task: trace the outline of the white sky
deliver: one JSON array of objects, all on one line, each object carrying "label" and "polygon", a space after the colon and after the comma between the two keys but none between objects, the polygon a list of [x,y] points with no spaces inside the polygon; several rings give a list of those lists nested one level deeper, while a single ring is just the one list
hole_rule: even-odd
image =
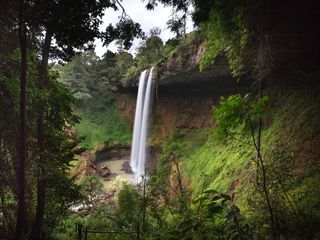
[{"label": "white sky", "polygon": [[[122,4],[126,11],[127,15],[129,15],[133,21],[139,23],[143,31],[148,34],[150,29],[154,27],[159,27],[162,31],[160,36],[164,42],[171,38],[175,35],[169,31],[171,30],[166,29],[166,21],[170,18],[172,11],[172,7],[165,7],[160,3],[154,10],[150,11],[145,8],[146,2],[142,2],[142,0],[123,0]],[[105,12],[105,16],[103,18],[103,23],[99,30],[103,31],[111,22],[114,26],[118,22],[121,11],[116,12],[112,9],[108,8]],[[100,40],[96,40],[96,45],[95,52],[100,58],[106,51],[108,49],[114,52],[117,50],[115,43],[111,43],[108,47],[104,46],[104,48]],[[129,51],[134,54],[141,40],[135,39],[133,45]],[[192,22],[189,18],[187,25],[187,32],[193,31]]]}]

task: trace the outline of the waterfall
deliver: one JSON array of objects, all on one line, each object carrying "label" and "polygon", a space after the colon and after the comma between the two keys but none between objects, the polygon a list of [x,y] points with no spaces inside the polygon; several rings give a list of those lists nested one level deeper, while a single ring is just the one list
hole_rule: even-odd
[{"label": "waterfall", "polygon": [[146,70],[142,72],[139,79],[139,83],[135,114],[133,134],[131,154],[130,165],[137,178],[145,174],[145,163],[148,156],[147,151],[147,143],[149,123],[152,101],[154,84],[153,83],[152,75],[153,67],[150,71]]}]

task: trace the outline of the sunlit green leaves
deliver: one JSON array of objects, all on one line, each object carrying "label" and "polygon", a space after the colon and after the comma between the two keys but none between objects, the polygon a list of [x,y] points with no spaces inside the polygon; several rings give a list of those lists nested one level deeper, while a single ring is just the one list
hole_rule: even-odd
[{"label": "sunlit green leaves", "polygon": [[239,133],[244,132],[255,125],[256,121],[263,116],[266,112],[266,108],[269,101],[269,96],[263,96],[262,98],[255,101],[250,99],[250,94],[243,97],[239,94],[236,95],[232,95],[226,98],[222,97],[221,96],[220,103],[216,109],[214,109],[214,115],[213,115],[218,127],[217,126],[216,132],[220,133],[223,136],[229,136],[234,137]]},{"label": "sunlit green leaves", "polygon": [[[206,51],[200,62],[200,71],[204,70],[208,67],[213,64],[218,55],[223,55],[227,57],[232,75],[238,78],[243,74],[244,66],[243,61],[244,51],[247,45],[250,33],[245,13],[245,3],[234,1],[226,1],[216,0],[209,4],[211,8],[204,11],[210,11],[210,12],[206,21],[202,22],[201,28],[206,34],[207,38],[206,47]],[[196,18],[199,11],[203,11],[201,8],[196,11]]]}]

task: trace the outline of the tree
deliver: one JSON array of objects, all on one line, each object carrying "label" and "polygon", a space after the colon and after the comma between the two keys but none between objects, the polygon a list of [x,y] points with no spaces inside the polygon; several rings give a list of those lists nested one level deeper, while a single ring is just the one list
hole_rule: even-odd
[{"label": "tree", "polygon": [[[1,110],[0,133],[1,145],[0,149],[1,169],[1,204],[5,209],[8,205],[8,209],[2,211],[5,220],[3,224],[4,237],[10,232],[16,233],[16,238],[22,238],[25,215],[25,174],[27,155],[27,147],[26,140],[27,136],[26,113],[26,104],[27,100],[26,95],[27,64],[27,39],[25,17],[23,10],[24,1],[1,1],[0,6],[0,24],[2,31],[0,39],[0,47],[1,51],[0,58],[1,63],[0,72],[0,83],[1,93],[0,106]],[[19,221],[12,221],[13,210]],[[17,120],[10,120],[11,117]],[[18,204],[14,205],[17,200]]]},{"label": "tree", "polygon": [[87,176],[81,180],[80,184],[82,192],[82,193],[88,200],[88,205],[93,204],[93,197],[94,197],[102,192],[101,188],[102,190],[103,185],[96,176]]},{"label": "tree", "polygon": [[243,130],[249,131],[252,139],[251,143],[254,147],[256,152],[256,157],[255,161],[256,165],[256,184],[261,191],[266,203],[269,214],[271,229],[274,239],[275,237],[276,226],[274,214],[274,210],[272,206],[269,189],[267,182],[267,175],[266,164],[261,151],[262,126],[261,124],[263,115],[265,114],[265,108],[269,98],[266,96],[259,96],[259,99],[255,102],[249,100],[249,95],[243,98],[239,95],[232,95],[226,99],[222,98],[219,107],[215,110],[214,114],[218,127],[218,131],[224,135],[236,140],[240,125]]},{"label": "tree", "polygon": [[[39,98],[46,101],[49,110],[46,113],[46,131],[50,136],[47,141],[46,153],[53,160],[46,163],[46,175],[48,179],[49,197],[53,198],[52,191],[63,188],[58,184],[62,184],[64,191],[59,192],[54,198],[57,209],[62,209],[56,212],[48,206],[45,212],[46,222],[48,219],[48,212],[57,213],[55,216],[50,217],[50,225],[54,224],[54,219],[69,207],[70,202],[77,198],[77,190],[73,182],[66,174],[66,172],[75,153],[80,153],[77,149],[77,140],[69,135],[65,125],[72,125],[75,119],[71,112],[70,104],[72,104],[74,100],[65,87],[56,82],[56,76],[50,73],[49,88],[51,90],[44,95],[36,87],[37,69],[38,61],[36,56],[32,51],[28,51],[28,83],[26,87],[28,95],[25,102],[26,106],[26,113],[28,117],[25,122],[28,132],[26,139],[29,144],[26,149],[26,153],[28,157],[28,162],[25,166],[26,173],[25,181],[23,187],[29,191],[25,191],[24,202],[26,207],[22,219],[23,232],[21,237],[25,239],[26,236],[30,230],[26,224],[31,217],[35,203],[34,199],[36,191],[35,187],[38,176],[36,165],[39,152],[35,146],[36,140],[36,120],[37,108],[36,104]],[[1,236],[6,239],[13,239],[15,233],[14,226],[18,217],[15,213],[20,200],[20,188],[17,181],[19,177],[18,171],[20,167],[20,148],[19,143],[21,134],[19,128],[20,123],[19,114],[20,83],[19,76],[21,56],[17,43],[15,44],[6,45],[6,50],[1,53],[0,60],[4,63],[0,69],[0,157],[0,177],[1,181],[0,188],[0,213],[1,217],[0,228]],[[11,34],[4,31],[0,43],[1,49],[7,37],[12,37]],[[52,204],[52,201],[46,198],[47,204]]]},{"label": "tree", "polygon": [[[26,57],[26,48],[27,36],[26,38],[27,25],[30,32],[35,33],[45,32],[44,40],[39,43],[33,42],[39,44],[41,59],[39,68],[38,87],[43,94],[50,88],[48,80],[48,62],[50,55],[64,59],[70,58],[74,53],[76,49],[92,48],[95,37],[103,37],[99,30],[104,9],[110,7],[117,9],[116,2],[107,0],[99,1],[52,1],[37,0],[25,2],[21,0],[19,10],[19,21],[21,53],[21,105],[20,109],[21,133],[19,173],[19,204],[17,216],[17,239],[21,239],[23,230],[24,202],[25,165],[26,161],[25,120],[25,97],[26,75],[27,58]],[[46,141],[47,122],[46,115],[48,108],[44,103],[43,99],[39,99],[38,106],[37,135],[37,142],[39,154],[38,164],[37,205],[35,218],[32,230],[30,236],[31,240],[40,238],[45,206],[45,200],[47,185],[47,179],[45,174],[46,163],[50,158],[45,154],[47,146]],[[134,24],[129,18],[123,18],[121,23],[125,28],[126,35],[122,35],[122,37],[131,39],[126,41],[127,45],[134,35],[141,32],[139,24]],[[54,48],[51,43],[54,38],[56,44]],[[134,31],[129,27],[134,26]],[[130,22],[128,26],[127,22]]]},{"label": "tree", "polygon": [[155,27],[151,29],[150,30],[150,36],[158,36],[159,37],[162,31],[161,30],[159,27]]},{"label": "tree", "polygon": [[128,185],[124,185],[124,186],[118,194],[119,214],[120,219],[125,223],[126,227],[139,227],[140,222],[141,218],[141,204],[139,192],[133,187]]},{"label": "tree", "polygon": [[[44,134],[44,143],[46,146],[43,156],[50,160],[45,162],[46,166],[40,166],[46,172],[36,173],[35,175],[37,179],[37,200],[36,213],[41,214],[42,225],[44,221],[48,222],[52,225],[57,224],[55,219],[61,215],[61,211],[70,207],[70,203],[80,197],[79,190],[71,178],[66,173],[70,167],[70,162],[74,160],[74,156],[84,151],[78,145],[80,140],[70,132],[69,126],[73,126],[78,120],[72,113],[71,106],[76,101],[64,85],[56,81],[57,76],[50,72],[48,84],[48,93],[42,99],[46,104],[47,108],[45,117],[46,127]],[[48,236],[48,232],[44,232],[41,227],[40,239],[45,237],[43,236]],[[33,239],[35,235],[33,235],[34,228],[32,228],[29,238]],[[43,202],[39,202],[39,197],[44,197]],[[50,209],[53,205],[57,209]],[[36,170],[39,170],[39,166],[36,165]],[[39,184],[39,179],[44,182]],[[41,188],[43,183],[46,188]],[[46,206],[41,209],[42,205]],[[51,199],[47,199],[50,195]]]},{"label": "tree", "polygon": [[133,56],[129,53],[125,51],[118,53],[114,53],[108,50],[100,60],[93,51],[85,51],[85,52],[77,55],[72,58],[71,61],[64,65],[56,65],[55,67],[59,72],[60,76],[59,80],[66,84],[75,97],[78,99],[77,106],[84,107],[83,103],[94,102],[96,103],[100,100],[105,103],[110,103],[113,98],[113,92],[119,88],[121,78],[134,63]]},{"label": "tree", "polygon": [[127,72],[128,68],[129,68],[133,65],[134,61],[132,54],[131,54],[127,52],[121,52],[117,55],[116,62],[116,67],[120,75],[121,76],[122,76]]},{"label": "tree", "polygon": [[119,73],[116,68],[117,58],[118,55],[108,50],[103,56],[99,63],[99,68],[98,66],[99,72],[99,78],[101,81],[103,86],[100,88],[103,92],[107,87],[110,91],[110,89],[114,90],[118,88],[120,78]]},{"label": "tree", "polygon": [[186,17],[177,17],[176,14],[173,14],[172,18],[167,21],[167,23],[166,23],[169,29],[176,34],[176,38],[181,38],[181,37],[186,35]]},{"label": "tree", "polygon": [[145,69],[150,67],[158,61],[160,60],[161,49],[163,46],[163,41],[157,36],[150,36],[139,48],[136,57],[135,61],[136,59],[137,64],[141,69]]},{"label": "tree", "polygon": [[97,65],[96,59],[91,58],[92,54],[85,53],[83,54],[79,54],[75,56],[66,64],[64,66],[60,65],[55,66],[59,73],[59,81],[61,81],[68,86],[70,91],[76,98],[80,100],[84,100],[92,98],[92,95],[88,86],[88,81],[94,81],[96,76],[92,76],[92,72],[95,72],[91,68]]},{"label": "tree", "polygon": [[121,49],[123,44],[125,49],[129,49],[132,45],[132,41],[135,36],[143,38],[144,34],[141,29],[139,24],[138,23],[134,23],[130,18],[126,18],[126,14],[123,14],[120,20],[116,25],[116,27],[112,26],[111,24],[107,27],[105,32],[103,35],[104,40],[104,44],[106,45],[117,39],[121,40]]},{"label": "tree", "polygon": [[17,171],[18,193],[18,207],[17,211],[16,232],[15,239],[22,239],[23,235],[25,215],[25,178],[27,156],[26,135],[26,92],[27,70],[27,31],[25,15],[24,11],[24,0],[19,0],[19,37],[21,57],[20,80],[20,133],[19,156],[19,162]]},{"label": "tree", "polygon": [[148,10],[152,10],[157,6],[157,2],[159,2],[165,5],[166,6],[172,6],[173,8],[173,12],[170,19],[167,21],[167,25],[170,30],[175,33],[177,38],[181,37],[186,35],[186,21],[189,14],[189,7],[192,6],[194,1],[190,0],[184,0],[186,1],[178,0],[148,0],[146,7]]}]

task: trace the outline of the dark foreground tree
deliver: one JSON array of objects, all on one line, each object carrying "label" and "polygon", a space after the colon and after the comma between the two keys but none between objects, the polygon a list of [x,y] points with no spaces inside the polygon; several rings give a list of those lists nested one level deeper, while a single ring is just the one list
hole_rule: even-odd
[{"label": "dark foreground tree", "polygon": [[[1,12],[0,23],[2,30],[0,41],[2,63],[0,71],[1,99],[0,104],[6,114],[12,111],[12,119],[16,110],[20,112],[19,117],[19,124],[12,121],[8,130],[10,115],[1,116],[0,126],[1,140],[0,154],[1,160],[1,181],[4,180],[1,185],[2,212],[5,218],[4,225],[7,229],[3,232],[8,236],[15,232],[16,239],[24,239],[28,234],[30,239],[40,239],[43,232],[43,223],[48,220],[46,214],[46,204],[51,203],[52,191],[59,187],[52,183],[52,175],[63,174],[74,154],[74,145],[67,147],[70,140],[65,135],[67,131],[64,124],[72,122],[70,105],[73,102],[68,99],[68,94],[55,85],[56,77],[48,72],[48,58],[69,59],[76,51],[92,48],[95,38],[111,37],[106,42],[113,38],[115,34],[102,34],[99,29],[105,9],[109,7],[117,9],[119,5],[118,1],[106,0],[98,1],[72,0],[52,1],[36,0],[30,1],[17,0],[13,1],[0,1]],[[133,22],[124,14],[121,22],[122,30],[117,31],[117,37],[123,38],[129,43],[133,36],[141,34],[140,25]],[[11,204],[11,192],[17,201],[17,210],[15,219],[10,217],[11,211],[4,208]],[[20,76],[20,87],[15,86],[18,72]],[[36,213],[32,224],[30,216],[34,209]],[[12,225],[16,224],[16,230],[8,230]],[[32,188],[35,180],[37,184],[36,190]],[[34,208],[34,191],[37,200]],[[20,62],[19,67],[15,66],[16,61]],[[11,38],[20,41],[7,41]],[[30,208],[26,209],[26,204],[30,204]],[[37,64],[38,73],[34,70]],[[14,50],[19,47],[19,53]],[[56,166],[59,162],[62,168]],[[51,45],[55,39],[55,46]],[[25,98],[27,91],[29,98]],[[119,36],[122,31],[126,33]],[[16,94],[18,89],[21,94]],[[60,114],[55,114],[54,109]],[[10,170],[14,168],[14,174]],[[31,234],[29,227],[32,226]],[[11,61],[14,67],[10,66]],[[15,96],[19,96],[18,101]]]},{"label": "dark foreground tree", "polygon": [[[40,42],[41,54],[41,62],[39,68],[38,88],[42,91],[48,91],[48,61],[50,56],[68,59],[73,55],[76,49],[92,49],[94,39],[103,36],[99,29],[105,9],[110,7],[116,10],[117,8],[116,2],[108,0],[98,1],[75,0],[71,1],[44,1],[38,0],[29,8],[30,16],[30,26],[45,32],[44,42]],[[40,239],[44,214],[47,184],[46,167],[47,163],[52,157],[46,150],[48,141],[51,137],[47,130],[48,121],[45,117],[48,110],[45,99],[39,99],[38,108],[37,133],[37,142],[39,154],[38,164],[37,203],[35,218],[30,236],[30,239]],[[127,35],[123,38],[141,33],[140,25],[136,24],[132,27],[129,25],[125,30]],[[121,19],[122,24],[128,22],[133,23],[131,19]],[[57,44],[54,48],[52,45],[53,38]]]},{"label": "dark foreground tree", "polygon": [[25,180],[27,155],[26,136],[26,92],[27,70],[27,32],[25,19],[24,6],[24,0],[19,0],[19,38],[21,58],[20,67],[20,140],[18,153],[19,159],[17,170],[17,186],[18,194],[17,192],[18,200],[17,216],[16,227],[16,239],[22,239],[25,221]]}]

